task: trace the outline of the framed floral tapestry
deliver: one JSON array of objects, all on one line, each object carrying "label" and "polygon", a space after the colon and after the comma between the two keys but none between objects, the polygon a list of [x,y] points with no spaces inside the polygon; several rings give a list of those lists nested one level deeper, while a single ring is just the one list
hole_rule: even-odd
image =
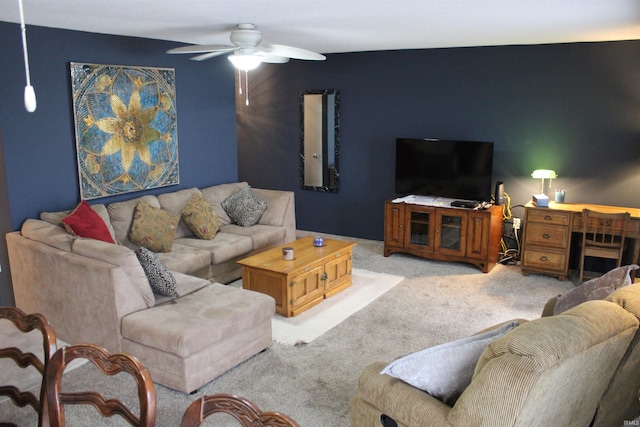
[{"label": "framed floral tapestry", "polygon": [[175,73],[173,69],[72,63],[71,72],[78,167],[81,198],[86,200],[130,192],[178,184],[179,180],[177,123],[175,87]]}]

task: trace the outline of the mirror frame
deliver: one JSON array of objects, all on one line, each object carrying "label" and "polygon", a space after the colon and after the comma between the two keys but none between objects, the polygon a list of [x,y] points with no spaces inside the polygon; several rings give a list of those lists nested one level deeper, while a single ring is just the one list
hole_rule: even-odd
[{"label": "mirror frame", "polygon": [[[322,192],[339,192],[339,186],[340,170],[339,165],[340,131],[340,91],[336,89],[326,89],[324,90],[304,90],[300,92],[300,182],[301,186],[304,190],[308,190]],[[324,95],[322,96],[334,95],[334,114],[333,118],[334,122],[333,131],[331,134],[333,137],[333,148],[325,146],[327,138],[323,138],[323,151],[327,151],[332,150],[334,160],[333,164],[333,168],[329,168],[324,164],[322,169],[323,173],[322,179],[324,185],[306,185],[305,180],[305,160],[314,155],[306,155],[305,150],[305,119],[304,115],[305,107],[305,95]],[[323,123],[323,135],[329,135],[330,130],[327,123]],[[333,176],[330,174],[333,169]]]}]

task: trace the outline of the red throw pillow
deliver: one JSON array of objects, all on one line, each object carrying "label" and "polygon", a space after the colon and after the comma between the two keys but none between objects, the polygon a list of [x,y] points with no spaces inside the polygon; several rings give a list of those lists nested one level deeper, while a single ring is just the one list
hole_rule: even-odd
[{"label": "red throw pillow", "polygon": [[103,241],[110,243],[115,243],[104,220],[95,212],[85,200],[81,201],[71,214],[61,220],[61,221],[68,233],[81,237],[85,237]]}]

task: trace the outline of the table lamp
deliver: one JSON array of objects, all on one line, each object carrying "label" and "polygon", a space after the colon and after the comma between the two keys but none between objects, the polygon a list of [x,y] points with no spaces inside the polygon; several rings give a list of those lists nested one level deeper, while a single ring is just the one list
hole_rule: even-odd
[{"label": "table lamp", "polygon": [[545,179],[549,179],[549,185],[551,185],[551,180],[557,178],[557,174],[554,170],[542,169],[537,169],[532,172],[531,177],[537,179],[541,179],[541,189],[540,194],[545,194],[544,187],[544,181]]}]

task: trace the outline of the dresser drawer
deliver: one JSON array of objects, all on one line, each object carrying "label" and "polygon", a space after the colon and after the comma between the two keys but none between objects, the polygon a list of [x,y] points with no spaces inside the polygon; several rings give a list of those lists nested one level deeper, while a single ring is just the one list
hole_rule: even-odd
[{"label": "dresser drawer", "polygon": [[527,222],[525,229],[525,241],[527,245],[534,244],[543,245],[547,247],[567,248],[570,236],[570,229],[566,226],[543,224],[532,222]]},{"label": "dresser drawer", "polygon": [[536,222],[540,223],[558,225],[569,226],[571,219],[571,213],[569,212],[550,210],[541,208],[537,209],[532,209],[528,208],[530,209],[526,209],[526,222]]},{"label": "dresser drawer", "polygon": [[564,271],[567,259],[567,251],[563,249],[553,249],[538,247],[532,247],[530,245],[524,253],[522,263],[523,268],[534,269],[547,270]]}]

